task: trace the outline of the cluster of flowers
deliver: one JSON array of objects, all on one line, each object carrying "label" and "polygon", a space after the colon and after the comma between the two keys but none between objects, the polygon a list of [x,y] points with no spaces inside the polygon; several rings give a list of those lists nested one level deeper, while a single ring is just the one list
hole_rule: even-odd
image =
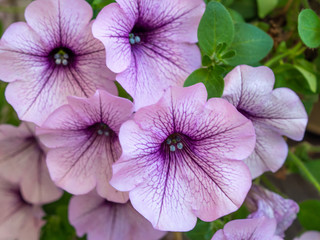
[{"label": "cluster of flowers", "polygon": [[[285,160],[288,150],[282,135],[298,140],[302,139],[307,122],[307,115],[299,98],[293,91],[283,88],[273,90],[274,76],[271,70],[265,67],[238,66],[225,77],[224,97],[207,100],[206,87],[201,83],[190,87],[182,88],[184,81],[190,73],[201,66],[201,55],[197,45],[197,28],[206,5],[200,0],[120,0],[105,7],[93,22],[91,6],[84,0],[36,0],[27,7],[25,14],[26,22],[13,23],[5,32],[0,42],[0,78],[9,83],[6,90],[6,99],[12,105],[23,122],[18,128],[6,125],[0,126],[0,235],[5,238],[31,240],[38,239],[40,228],[43,224],[41,205],[58,199],[62,193],[61,188],[75,195],[71,200],[69,208],[69,220],[76,229],[79,236],[87,233],[89,240],[112,239],[159,239],[169,231],[189,231],[196,225],[197,217],[205,221],[211,221],[237,210],[245,200],[252,213],[247,219],[232,221],[214,235],[213,239],[246,239],[250,236],[257,236],[261,239],[280,239],[298,212],[298,205],[256,185],[251,188],[252,180],[268,170],[277,171]],[[116,96],[117,90],[114,79],[133,97],[134,102]]]}]

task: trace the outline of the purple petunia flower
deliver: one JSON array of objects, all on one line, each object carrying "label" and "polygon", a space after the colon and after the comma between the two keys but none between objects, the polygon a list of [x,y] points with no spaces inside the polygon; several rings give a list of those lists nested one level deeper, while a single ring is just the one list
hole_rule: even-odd
[{"label": "purple petunia flower", "polygon": [[26,201],[23,197],[23,195],[20,191],[19,185],[12,183],[0,178],[0,233],[1,239],[6,240],[10,240],[14,239],[21,240],[32,240],[39,239],[40,234],[40,230],[44,222],[42,219],[44,213],[40,205],[34,205]]},{"label": "purple petunia flower", "polygon": [[134,208],[150,221],[155,228],[162,230],[187,231],[193,228],[197,220],[196,216],[205,221],[212,221],[239,208],[243,201],[251,185],[251,177],[245,164],[241,160],[245,158],[252,152],[255,142],[254,130],[251,122],[238,112],[233,106],[223,99],[211,99],[207,102],[207,93],[204,84],[198,84],[187,88],[175,87],[170,88],[157,104],[142,108],[134,114],[134,119],[126,122],[121,127],[119,137],[123,152],[121,157],[113,166],[114,175],[110,183],[120,191],[130,191],[129,196]]},{"label": "purple petunia flower", "polygon": [[81,236],[87,233],[88,240],[119,240],[123,239],[130,240],[136,240],[140,239],[153,240],[159,239],[164,236],[166,232],[155,230],[149,222],[136,211],[135,211],[130,202],[122,204],[118,203],[110,202],[102,198],[93,191],[86,195],[75,196],[70,200],[69,209],[69,221],[75,228],[78,236]]},{"label": "purple petunia flower", "polygon": [[67,102],[66,97],[70,95],[88,97],[92,95],[97,88],[105,89],[113,93],[117,92],[114,83],[109,80],[114,80],[114,75],[105,65],[105,51],[103,45],[92,36],[91,27],[92,10],[89,4],[84,0],[36,0],[29,5],[24,13],[27,23],[21,22],[12,24],[5,32],[0,42],[0,79],[10,83],[6,90],[6,98],[18,113],[20,119],[34,122],[39,125],[56,109]]},{"label": "purple petunia flower", "polygon": [[277,223],[276,232],[277,235],[284,237],[284,233],[292,223],[296,217],[299,211],[299,207],[297,203],[290,199],[284,199],[279,195],[261,187],[257,185],[253,185],[246,199],[246,204],[250,212],[253,212],[247,218],[258,218],[264,216],[270,218],[275,218]]},{"label": "purple petunia flower", "polygon": [[170,86],[182,86],[184,81],[190,73],[201,66],[201,57],[200,52],[195,43],[197,42],[197,30],[200,20],[205,8],[204,0],[117,0],[117,3],[108,4],[99,14],[93,26],[93,32],[94,36],[102,41],[105,46],[107,54],[106,64],[113,71],[118,73],[117,80],[134,99],[136,109],[148,105],[155,103],[159,100],[166,88]]},{"label": "purple petunia flower", "polygon": [[234,220],[227,223],[224,228],[220,230],[215,233],[211,240],[247,240],[251,239],[260,240],[281,240],[283,239],[275,234],[276,225],[276,221],[273,219],[262,217],[261,218],[247,219]]},{"label": "purple petunia flower", "polygon": [[63,192],[55,186],[50,177],[45,160],[45,153],[46,149],[40,144],[35,134],[35,125],[30,123],[22,123],[18,128],[8,125],[0,125],[0,175],[4,178],[16,183],[20,183],[21,187],[21,194],[26,201],[36,204],[40,204],[52,202],[60,198]]},{"label": "purple petunia flower", "polygon": [[68,97],[69,104],[61,107],[51,114],[43,125],[38,131],[40,139],[46,146],[50,148],[47,155],[47,162],[50,174],[56,184],[72,194],[83,194],[87,193],[96,187],[99,194],[111,201],[126,202],[128,199],[127,193],[120,193],[110,186],[109,181],[111,179],[112,171],[111,165],[121,156],[121,149],[118,138],[118,132],[122,123],[130,117],[133,111],[133,104],[129,100],[114,96],[104,91],[98,90],[95,95],[89,98]]},{"label": "purple petunia flower", "polygon": [[244,115],[252,121],[255,128],[256,136],[256,146],[252,154],[245,161],[249,168],[253,178],[256,178],[264,172],[270,170],[273,172],[277,171],[283,164],[286,158],[288,151],[288,147],[281,135],[285,135],[295,140],[300,140],[303,138],[307,122],[307,114],[302,103],[297,95],[291,90],[287,88],[280,88],[273,90],[275,79],[272,70],[264,66],[256,68],[244,65],[242,65],[233,69],[225,78],[225,85],[223,97],[231,103]]},{"label": "purple petunia flower", "polygon": [[320,232],[318,231],[308,231],[304,233],[299,237],[295,238],[293,239],[295,240],[320,240]]}]

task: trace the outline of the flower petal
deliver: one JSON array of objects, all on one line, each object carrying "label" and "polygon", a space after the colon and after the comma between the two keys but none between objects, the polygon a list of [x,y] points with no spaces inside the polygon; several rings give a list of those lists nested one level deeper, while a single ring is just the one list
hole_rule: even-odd
[{"label": "flower petal", "polygon": [[[104,197],[112,201],[119,201],[123,202],[127,201],[127,197],[123,196],[123,194],[112,188],[107,184],[112,175],[111,169],[111,165],[117,158],[120,154],[119,152],[115,153],[115,149],[114,145],[119,144],[115,142],[106,142],[104,139],[92,136],[83,137],[83,141],[75,142],[65,147],[49,150],[47,157],[47,162],[50,174],[54,182],[60,187],[73,194],[85,194],[92,190],[95,186],[99,185],[99,193]],[[101,186],[108,186],[105,188],[101,189]],[[104,181],[101,183],[96,181]]]},{"label": "flower petal", "polygon": [[[94,93],[97,87],[94,81],[96,79],[91,77],[92,73],[91,71],[84,73],[81,67],[77,70],[72,68],[66,69],[56,68],[47,68],[40,72],[36,79],[33,82],[21,80],[10,83],[5,92],[7,101],[14,107],[17,112],[20,119],[35,122],[40,126],[52,112],[67,102],[67,97],[71,95],[76,96],[88,97]],[[114,83],[106,80],[105,89],[115,92],[115,88]]]},{"label": "flower petal", "polygon": [[102,142],[90,142],[91,145],[84,145],[83,148],[72,148],[70,147],[51,150],[48,155],[47,160],[49,169],[52,177],[56,184],[72,194],[84,194],[89,192],[97,185],[98,194],[111,201],[124,202],[128,201],[128,195],[124,193],[120,192],[113,188],[108,183],[112,176],[111,167],[113,156],[109,153],[113,151],[112,149],[104,147]]},{"label": "flower petal", "polygon": [[[60,108],[54,112],[37,132],[41,140],[47,146],[51,148],[47,156],[47,160],[48,166],[51,176],[57,185],[74,194],[83,194],[87,193],[96,187],[99,194],[111,201],[124,202],[128,201],[128,194],[120,192],[111,187],[109,183],[112,174],[111,167],[112,163],[116,161],[121,154],[121,149],[117,135],[121,124],[131,116],[133,109],[133,105],[129,100],[113,96],[107,92],[98,90],[95,95],[87,99],[74,97],[68,97],[69,104]],[[107,136],[98,134],[95,128],[96,124],[105,124],[110,130]]]},{"label": "flower petal", "polygon": [[223,230],[219,230],[213,237],[212,240],[237,240],[248,239],[271,240],[279,240],[283,239],[274,234],[276,224],[274,219],[262,218],[256,219],[244,219],[234,220],[229,222],[225,225]]},{"label": "flower petal", "polygon": [[120,204],[109,202],[103,199],[93,192],[82,196],[76,196],[71,199],[69,207],[69,219],[71,223],[76,229],[78,237],[87,233],[88,240],[102,240],[106,239],[110,240],[127,239],[146,239],[155,240],[160,238],[166,234],[165,232],[161,232],[153,229],[150,223],[148,222],[139,214],[133,209],[130,203]]},{"label": "flower petal", "polygon": [[32,29],[25,23],[21,22],[17,22],[10,25],[3,35],[0,42],[0,77],[2,81],[10,82],[23,78],[30,81],[34,79],[38,74],[39,71],[43,71],[46,67],[46,47],[44,42],[40,38],[36,32]]},{"label": "flower petal", "polygon": [[[153,132],[163,142],[166,138],[166,137],[174,132],[182,132],[186,134],[192,134],[194,130],[194,125],[197,124],[198,116],[203,113],[203,107],[207,99],[207,92],[205,86],[201,83],[185,88],[172,87],[167,90],[159,102],[155,105],[144,107],[134,114],[134,120],[139,124],[140,128]],[[154,115],[159,117],[158,121],[154,121]],[[167,112],[171,112],[173,114],[167,114]],[[184,120],[188,116],[188,121]]]},{"label": "flower petal", "polygon": [[[65,45],[72,43],[76,46],[77,41],[83,30],[92,18],[92,9],[86,1],[80,0],[37,0],[28,5],[25,12],[25,17],[27,22],[41,37],[52,49],[58,46]],[[50,11],[46,10],[50,9]]]},{"label": "flower petal", "polygon": [[205,9],[205,3],[201,0],[180,0],[176,1],[166,0],[160,1],[144,0],[142,3],[138,0],[118,0],[117,2],[121,7],[129,19],[136,19],[137,24],[140,26],[150,30],[150,34],[178,42],[197,43],[197,31],[199,23]]},{"label": "flower petal", "polygon": [[168,159],[161,159],[161,154],[154,154],[147,157],[137,155],[135,159],[129,158],[122,156],[118,162],[113,166],[113,170],[114,174],[111,183],[116,188],[123,191],[130,191],[130,199],[134,207],[153,224],[156,229],[172,231],[189,231],[196,225],[196,216],[205,221],[212,221],[222,216],[234,211],[240,207],[251,185],[251,178],[247,168],[244,163],[237,161],[221,161],[206,159],[201,159],[194,156],[192,158],[185,157],[182,159],[174,158],[169,161]]},{"label": "flower petal", "polygon": [[261,187],[257,185],[253,185],[247,197],[246,201],[248,209],[252,212],[247,218],[258,218],[262,216],[275,219],[277,224],[276,230],[276,234],[280,236],[284,237],[284,233],[292,223],[296,217],[299,211],[299,207],[297,203],[290,199],[284,199],[279,195]]},{"label": "flower petal", "polygon": [[[34,125],[25,123],[22,123],[18,128],[5,125],[0,125],[0,172],[1,176],[13,182],[21,184],[21,192],[25,200],[35,204],[48,203],[56,200],[61,197],[62,191],[55,186],[50,178],[45,159],[45,154],[34,135]],[[29,169],[26,173],[25,169]]]},{"label": "flower petal", "polygon": [[[6,92],[7,100],[17,112],[20,119],[34,122],[39,125],[56,109],[67,102],[66,97],[70,95],[88,97],[92,95],[97,88],[107,90],[114,94],[118,93],[113,82],[115,76],[105,65],[105,51],[102,43],[92,36],[90,20],[92,16],[92,10],[89,4],[81,0],[73,0],[69,1],[63,0],[38,0],[31,3],[26,10],[26,18],[29,24],[23,23],[17,23],[8,28],[1,41],[0,52],[0,76],[6,82],[16,81],[8,85]],[[70,52],[68,65],[55,64],[53,54],[60,49],[66,49]],[[52,10],[47,14],[45,10],[51,6]],[[74,8],[71,4],[77,4]]]},{"label": "flower petal", "polygon": [[298,141],[302,140],[307,125],[308,117],[304,107],[301,101],[297,95],[291,89],[285,88],[280,88],[273,90],[272,95],[265,101],[263,101],[263,110],[257,114],[254,120],[260,123],[262,123],[271,127],[279,133],[279,134],[288,136],[288,137]]},{"label": "flower petal", "polygon": [[292,90],[285,88],[280,88],[273,90],[274,80],[274,76],[272,70],[266,67],[253,67],[242,65],[232,70],[225,78],[225,87],[223,97],[235,106],[241,113],[252,121],[255,127],[257,138],[257,144],[254,152],[246,161],[254,178],[260,175],[267,170],[275,171],[279,169],[285,160],[287,153],[287,145],[281,137],[281,135],[285,135],[295,140],[301,140],[304,134],[308,117],[303,105],[298,96]]},{"label": "flower petal", "polygon": [[40,234],[40,230],[44,222],[41,218],[43,217],[44,213],[40,206],[33,206],[25,202],[21,197],[19,190],[19,186],[13,184],[1,179],[0,182],[0,209],[1,213],[0,218],[0,235],[2,239],[21,239],[30,240],[39,239]]},{"label": "flower petal", "polygon": [[318,231],[308,231],[304,233],[299,237],[295,238],[293,239],[295,240],[320,240],[320,232]]},{"label": "flower petal", "polygon": [[301,140],[303,137],[307,122],[307,115],[303,105],[297,95],[292,90],[285,88],[276,89],[272,91],[274,83],[274,75],[271,69],[263,66],[254,68],[246,65],[242,65],[233,69],[225,78],[225,87],[223,97],[233,104],[242,113],[253,121],[259,122],[271,127],[275,131],[282,135],[285,135],[295,140]]},{"label": "flower petal", "polygon": [[168,42],[165,40],[156,40],[134,47],[130,67],[123,72],[118,74],[116,79],[134,99],[135,107],[137,109],[157,102],[161,97],[166,89],[171,86],[182,86],[186,78],[195,70],[200,67],[201,61],[200,51],[196,45],[191,44]]},{"label": "flower petal", "polygon": [[256,135],[256,146],[253,152],[245,161],[251,172],[252,178],[255,178],[259,176],[263,173],[270,170],[275,173],[282,166],[286,159],[288,151],[288,147],[287,144],[281,135],[262,124],[258,122],[254,122],[254,124]]},{"label": "flower petal", "polygon": [[68,100],[69,103],[78,114],[89,117],[93,123],[99,122],[103,122],[107,124],[112,130],[118,134],[121,124],[130,118],[133,111],[133,106],[132,102],[126,99],[120,97],[114,96],[107,92],[102,90],[97,90],[94,96],[88,99],[85,98],[69,97]]},{"label": "flower petal", "polygon": [[[174,231],[187,231],[193,228],[196,222],[196,216],[205,221],[212,221],[239,208],[243,201],[251,185],[251,177],[245,164],[239,160],[249,156],[254,147],[255,141],[254,129],[250,121],[243,116],[229,103],[225,100],[215,99],[205,104],[206,94],[202,94],[205,88],[202,83],[186,88],[171,87],[158,103],[141,109],[136,113],[134,119],[124,123],[120,130],[119,137],[123,152],[122,156],[113,166],[113,176],[110,182],[114,187],[122,191],[130,191],[129,196],[133,206],[158,229]],[[182,146],[178,151],[169,149],[166,141],[168,137],[177,134],[179,135]]]},{"label": "flower petal", "polygon": [[235,109],[230,103],[223,99],[217,98],[212,98],[207,102],[204,113],[202,113],[203,117],[198,122],[198,131],[194,133],[193,145],[200,146],[198,152],[206,152],[215,156],[237,160],[243,160],[252,153],[255,143],[255,132],[252,123]]},{"label": "flower petal", "polygon": [[124,71],[129,65],[131,60],[131,46],[129,42],[129,34],[134,24],[134,19],[128,18],[118,4],[112,3],[107,6],[101,10],[96,19],[93,25],[92,29],[93,35],[101,41],[102,41],[106,49],[106,57],[107,55],[106,63],[109,68],[113,71],[117,73]]},{"label": "flower petal", "polygon": [[238,109],[243,109],[250,113],[251,112],[256,113],[255,107],[260,106],[262,96],[270,94],[272,91],[275,80],[272,70],[267,67],[262,66],[260,67],[253,67],[245,65],[241,65],[236,67],[230,72],[226,75],[225,80],[225,86],[223,96],[226,99],[231,103]]}]

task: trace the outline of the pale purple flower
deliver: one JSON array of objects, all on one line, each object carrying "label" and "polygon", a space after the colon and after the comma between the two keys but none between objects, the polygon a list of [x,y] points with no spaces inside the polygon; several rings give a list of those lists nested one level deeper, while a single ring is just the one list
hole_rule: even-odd
[{"label": "pale purple flower", "polygon": [[275,219],[266,218],[265,216],[260,218],[248,219],[244,219],[234,220],[229,222],[225,225],[223,229],[217,231],[214,235],[211,240],[269,240],[282,240],[282,238],[276,235],[275,232],[276,227],[276,223]]},{"label": "pale purple flower", "polygon": [[93,26],[93,32],[94,36],[102,41],[106,49],[107,56],[106,61],[107,66],[114,72],[119,73],[116,78],[117,80],[134,99],[136,109],[148,105],[155,103],[159,100],[166,88],[170,86],[181,86],[190,73],[201,66],[201,57],[200,52],[195,43],[197,42],[197,30],[200,20],[205,8],[204,0],[117,0],[117,3],[108,4],[99,14]]},{"label": "pale purple flower", "polygon": [[128,200],[127,193],[121,193],[114,189],[109,183],[112,173],[111,165],[121,156],[121,148],[119,143],[118,134],[121,124],[129,118],[133,111],[133,104],[129,100],[111,95],[105,91],[98,90],[95,95],[89,98],[68,97],[68,104],[61,107],[51,114],[40,129],[37,132],[41,140],[46,146],[50,148],[47,155],[47,162],[50,174],[54,182],[60,187],[73,194],[83,194],[87,193],[96,187],[99,194],[109,200],[114,201],[124,202]]},{"label": "pale purple flower", "polygon": [[63,192],[55,186],[50,177],[45,160],[46,155],[45,153],[46,149],[39,142],[35,134],[35,125],[30,123],[23,122],[18,128],[10,125],[0,125],[0,176],[11,181],[11,182],[20,183],[21,189],[21,193],[26,201],[36,204],[40,204],[52,202],[60,198]]},{"label": "pale purple flower", "polygon": [[253,178],[256,178],[264,172],[270,170],[273,172],[277,171],[283,164],[286,158],[288,151],[288,147],[281,135],[284,135],[295,140],[300,140],[303,138],[307,122],[307,114],[302,103],[297,95],[291,90],[287,88],[280,88],[273,90],[275,79],[274,75],[271,69],[263,66],[254,68],[246,65],[241,65],[233,69],[225,78],[225,85],[223,97],[235,106],[241,113],[252,121],[255,128],[256,136],[256,146],[252,155],[245,160],[246,164],[248,165]]},{"label": "pale purple flower", "polygon": [[5,240],[35,240],[39,239],[40,234],[40,230],[45,221],[41,220],[44,214],[40,205],[34,205],[26,201],[20,191],[19,185],[10,182],[0,178],[0,239]]},{"label": "pale purple flower", "polygon": [[304,233],[299,237],[295,238],[293,239],[295,240],[320,240],[320,232],[316,231],[308,231]]},{"label": "pale purple flower", "polygon": [[0,42],[0,79],[10,83],[6,90],[7,101],[12,105],[17,112],[20,119],[34,122],[39,125],[44,121],[51,112],[67,102],[66,97],[70,95],[88,97],[94,94],[96,88],[105,89],[116,94],[116,88],[113,82],[115,76],[105,65],[105,52],[103,44],[92,36],[91,27],[92,10],[89,4],[84,0],[36,0],[29,5],[24,13],[27,23],[23,22],[14,23],[6,30]]},{"label": "pale purple flower", "polygon": [[241,205],[251,185],[251,176],[246,165],[241,160],[245,158],[252,152],[255,142],[254,130],[251,122],[238,112],[233,106],[223,99],[210,99],[207,103],[207,94],[205,86],[201,83],[187,88],[175,87],[169,88],[163,97],[156,104],[142,108],[136,112],[133,119],[126,122],[121,126],[119,138],[123,151],[121,158],[113,165],[113,177],[110,183],[120,191],[130,191],[129,196],[134,208],[150,221],[154,227],[161,230],[182,231],[188,231],[195,226],[197,217],[205,221],[211,221],[238,209]]},{"label": "pale purple flower", "polygon": [[284,233],[292,223],[296,217],[298,212],[299,212],[299,208],[298,204],[294,201],[290,199],[284,199],[279,195],[261,187],[257,185],[253,185],[246,199],[246,205],[251,213],[247,218],[258,218],[264,216],[270,218],[275,218],[277,225],[276,230],[276,234],[280,236],[284,237]]},{"label": "pale purple flower", "polygon": [[69,221],[75,228],[78,236],[82,236],[87,233],[87,240],[138,240],[142,239],[151,240],[157,240],[164,236],[166,232],[155,230],[150,223],[133,208],[130,202],[124,203],[114,203],[102,198],[93,191],[88,194],[79,196],[75,196],[70,200],[69,209]]}]

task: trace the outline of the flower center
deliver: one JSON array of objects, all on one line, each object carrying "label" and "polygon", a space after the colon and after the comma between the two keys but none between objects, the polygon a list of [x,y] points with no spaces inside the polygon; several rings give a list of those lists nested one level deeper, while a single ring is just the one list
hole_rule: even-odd
[{"label": "flower center", "polygon": [[170,135],[166,140],[166,144],[168,145],[171,152],[175,152],[177,150],[182,150],[184,146],[182,140],[181,136],[177,134],[172,134],[174,135]]},{"label": "flower center", "polygon": [[129,41],[131,45],[133,45],[141,42],[141,38],[139,36],[135,35],[133,34],[135,33],[130,33],[129,36]]},{"label": "flower center", "polygon": [[97,134],[101,136],[105,136],[109,137],[111,133],[111,129],[105,124],[104,123],[100,123],[97,127],[96,130]]},{"label": "flower center", "polygon": [[67,66],[69,62],[68,63],[69,59],[68,61],[69,57],[69,54],[64,51],[65,50],[60,49],[56,54],[54,54],[55,63],[58,65],[59,65],[63,64],[61,65]]},{"label": "flower center", "polygon": [[75,56],[73,52],[69,49],[64,47],[59,47],[54,49],[50,52],[49,57],[53,62],[56,66],[68,66],[74,62],[74,58]]}]

